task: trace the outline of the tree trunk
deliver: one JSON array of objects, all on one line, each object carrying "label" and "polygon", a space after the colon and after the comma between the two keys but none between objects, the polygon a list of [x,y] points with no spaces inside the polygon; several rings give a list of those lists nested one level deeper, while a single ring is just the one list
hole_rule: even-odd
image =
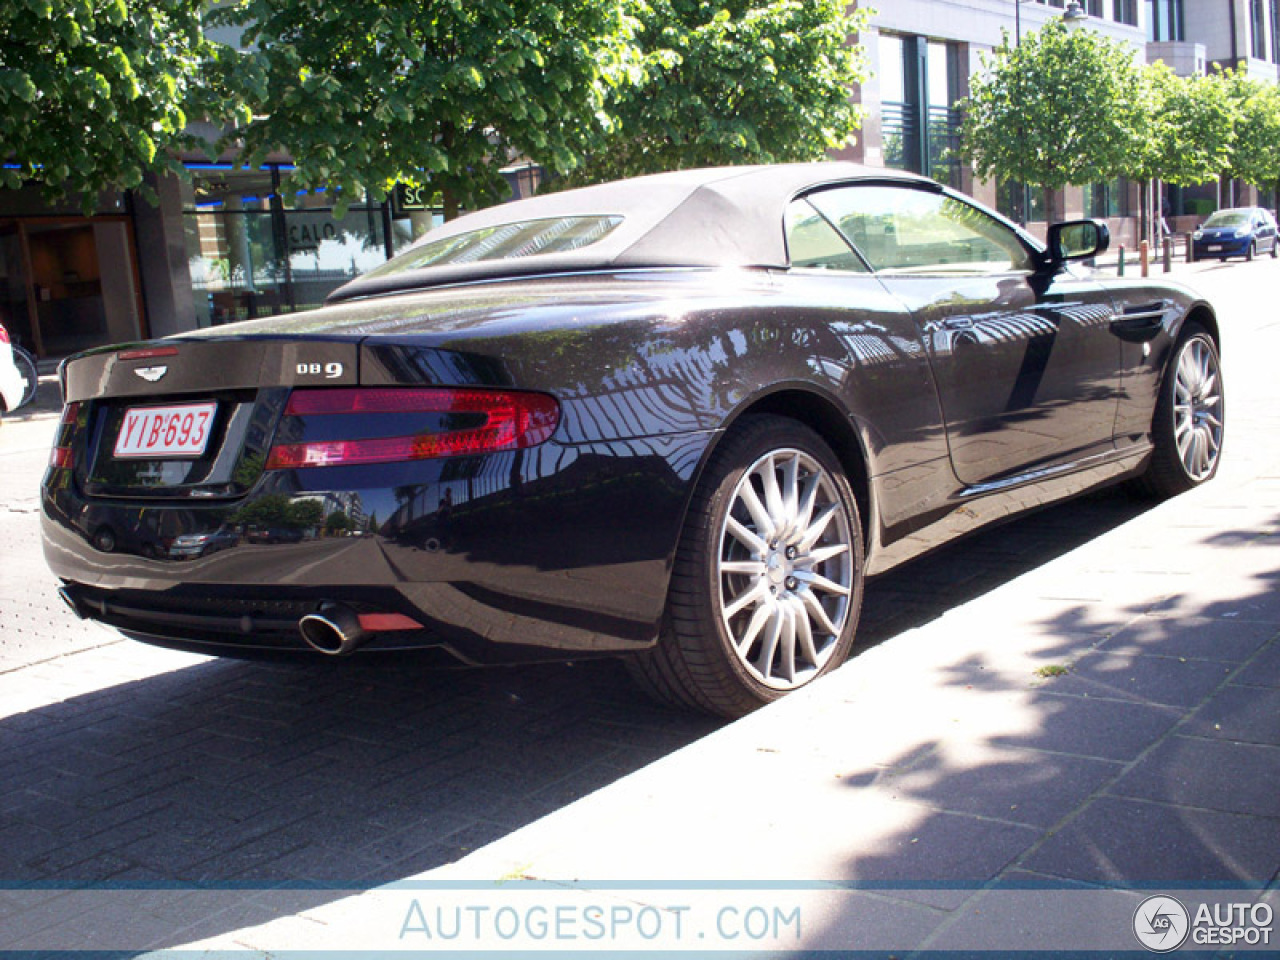
[{"label": "tree trunk", "polygon": [[446,223],[456,218],[459,214],[459,203],[456,195],[450,187],[444,186],[441,191],[442,195],[443,218]]},{"label": "tree trunk", "polygon": [[1144,180],[1140,182],[1139,205],[1139,219],[1137,239],[1141,241],[1150,237],[1150,198],[1152,181]]}]

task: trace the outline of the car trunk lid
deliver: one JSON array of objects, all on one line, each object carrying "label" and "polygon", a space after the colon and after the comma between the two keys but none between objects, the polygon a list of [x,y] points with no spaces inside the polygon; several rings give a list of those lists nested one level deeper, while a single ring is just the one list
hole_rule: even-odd
[{"label": "car trunk lid", "polygon": [[75,479],[89,497],[221,499],[239,497],[260,477],[274,429],[292,387],[311,384],[337,386],[358,384],[359,338],[276,339],[260,337],[219,340],[168,340],[95,351],[71,359],[63,369],[65,398],[75,411],[67,420],[59,444],[69,448]]}]

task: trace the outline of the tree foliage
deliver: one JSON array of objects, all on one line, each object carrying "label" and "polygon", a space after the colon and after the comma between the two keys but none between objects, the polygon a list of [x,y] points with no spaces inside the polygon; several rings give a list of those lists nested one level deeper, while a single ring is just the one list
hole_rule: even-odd
[{"label": "tree foliage", "polygon": [[91,207],[98,191],[139,187],[147,171],[181,168],[172,151],[197,143],[185,133],[192,102],[198,101],[202,66],[211,49],[203,33],[205,0],[7,0],[0,4],[0,157],[0,185],[17,188],[30,181],[42,185],[51,200],[68,190],[81,193],[86,209]]},{"label": "tree foliage", "polygon": [[606,109],[617,119],[607,139],[574,180],[607,179],[687,167],[737,163],[796,161],[820,158],[828,148],[843,146],[858,126],[859,115],[849,101],[851,84],[865,80],[869,71],[861,49],[848,40],[866,25],[869,10],[846,13],[844,0],[649,0],[638,13],[641,29],[637,38],[641,61],[633,82],[612,88]]},{"label": "tree foliage", "polygon": [[1221,75],[1178,77],[1165,63],[1157,62],[1146,66],[1141,75],[1144,102],[1140,120],[1140,135],[1120,173],[1138,181],[1161,180],[1183,187],[1212,180],[1228,168],[1235,138],[1237,111],[1229,93],[1227,80]]},{"label": "tree foliage", "polygon": [[634,23],[618,0],[551,0],[515,3],[498,0],[241,0],[217,15],[222,21],[244,26],[245,52],[226,61],[221,80],[229,91],[251,106],[255,119],[236,134],[244,144],[242,162],[253,166],[278,149],[287,150],[297,165],[292,180],[300,186],[337,188],[339,208],[361,197],[366,187],[379,200],[398,182],[430,187],[443,192],[447,215],[459,205],[477,207],[500,199],[507,191],[498,170],[514,155],[530,156],[557,170],[572,171],[599,142],[609,122],[602,110],[606,89],[624,76]]},{"label": "tree foliage", "polygon": [[1228,92],[1230,104],[1235,113],[1234,135],[1228,164],[1222,169],[1231,176],[1255,185],[1271,184],[1280,179],[1280,87],[1250,79],[1240,71],[1230,71],[1221,76],[1221,85]]},{"label": "tree foliage", "polygon": [[1008,35],[984,62],[985,70],[971,77],[969,97],[959,106],[964,112],[961,152],[980,177],[1019,181],[1055,190],[1065,186],[1110,180],[1125,166],[1141,135],[1143,102],[1139,72],[1130,48],[1091,30],[1072,30],[1057,18],[1037,32],[1023,37],[1020,47],[1011,46]]}]

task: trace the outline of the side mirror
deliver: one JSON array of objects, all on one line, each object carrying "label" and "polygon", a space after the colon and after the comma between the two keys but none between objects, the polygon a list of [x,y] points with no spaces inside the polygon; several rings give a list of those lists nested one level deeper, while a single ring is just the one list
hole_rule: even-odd
[{"label": "side mirror", "polygon": [[1103,253],[1108,249],[1110,241],[1109,229],[1103,221],[1090,219],[1052,224],[1048,230],[1048,245],[1047,258],[1049,263],[1064,263],[1070,261],[1087,259]]}]

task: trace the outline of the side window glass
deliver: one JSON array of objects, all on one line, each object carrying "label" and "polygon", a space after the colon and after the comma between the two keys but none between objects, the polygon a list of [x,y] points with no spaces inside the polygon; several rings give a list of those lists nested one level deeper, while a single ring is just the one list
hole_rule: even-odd
[{"label": "side window glass", "polygon": [[865,185],[826,190],[810,195],[807,200],[833,222],[877,272],[907,274],[981,275],[994,273],[1029,272],[1033,266],[1032,254],[1012,230],[977,207],[956,198],[926,190],[884,185]]},{"label": "side window glass", "polygon": [[787,246],[791,267],[797,267],[867,273],[867,268],[837,231],[806,200],[797,200],[790,204],[786,212],[786,230]]}]

